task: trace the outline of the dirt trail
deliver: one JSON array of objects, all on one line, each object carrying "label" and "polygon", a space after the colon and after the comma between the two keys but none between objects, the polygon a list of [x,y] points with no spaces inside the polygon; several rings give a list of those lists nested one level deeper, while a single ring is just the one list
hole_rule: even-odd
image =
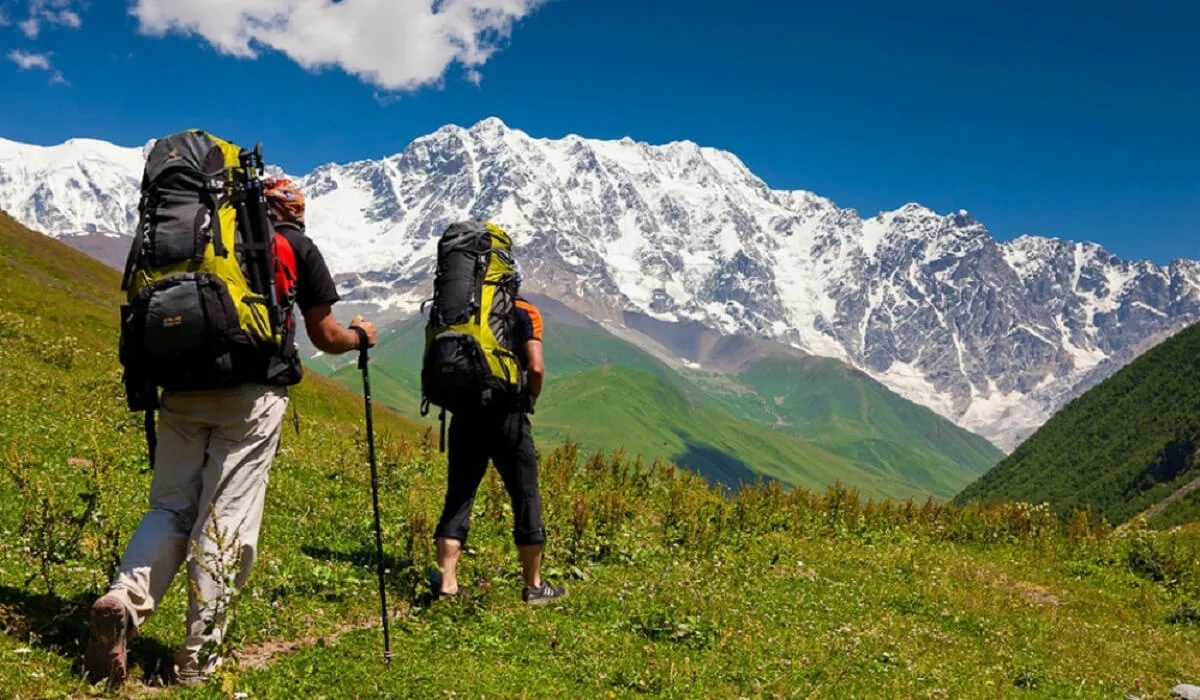
[{"label": "dirt trail", "polygon": [[[269,640],[236,648],[230,654],[236,661],[239,673],[263,668],[283,657],[312,648],[323,641],[327,643],[338,639],[347,634],[376,627],[380,624],[378,618],[361,618],[344,623],[322,634],[307,636],[288,641]],[[132,674],[123,687],[121,692],[124,697],[138,698],[161,695],[175,686],[165,684],[162,678],[156,676],[148,682],[138,675]]]},{"label": "dirt trail", "polygon": [[233,654],[236,658],[240,669],[244,671],[257,669],[267,666],[278,658],[311,648],[320,642],[335,640],[350,633],[380,626],[380,620],[376,619],[361,619],[347,622],[324,634],[303,637],[295,640],[285,641],[270,640],[234,649]]}]

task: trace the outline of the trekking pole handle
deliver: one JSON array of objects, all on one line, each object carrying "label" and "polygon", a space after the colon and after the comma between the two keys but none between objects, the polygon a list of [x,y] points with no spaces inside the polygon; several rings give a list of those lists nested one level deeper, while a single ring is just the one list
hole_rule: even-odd
[{"label": "trekking pole handle", "polygon": [[359,338],[359,345],[358,343],[359,355],[358,368],[364,371],[367,369],[368,359],[369,341],[367,333],[364,329],[358,326],[350,326],[351,330],[355,331]]}]

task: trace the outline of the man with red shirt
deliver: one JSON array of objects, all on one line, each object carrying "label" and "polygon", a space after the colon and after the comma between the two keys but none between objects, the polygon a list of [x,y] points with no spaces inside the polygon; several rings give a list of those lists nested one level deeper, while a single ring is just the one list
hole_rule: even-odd
[{"label": "man with red shirt", "polygon": [[288,291],[279,301],[287,321],[284,348],[236,387],[198,391],[163,391],[150,497],[150,507],[129,542],[110,590],[93,604],[84,664],[92,683],[105,678],[118,687],[127,677],[126,642],[157,608],[183,562],[187,562],[189,602],[185,638],[176,658],[178,679],[185,683],[203,682],[221,661],[208,650],[220,643],[228,621],[220,605],[224,583],[213,578],[211,566],[197,559],[224,555],[213,543],[214,527],[238,545],[232,561],[235,587],[243,586],[255,560],[269,471],[277,450],[288,397],[288,388],[301,380],[300,358],[294,346],[293,308],[300,308],[309,338],[318,349],[335,355],[375,345],[375,326],[357,316],[347,329],[333,318],[332,306],[340,297],[320,251],[304,232],[305,198],[290,181],[278,178],[265,181],[265,192],[276,234],[278,289]]}]

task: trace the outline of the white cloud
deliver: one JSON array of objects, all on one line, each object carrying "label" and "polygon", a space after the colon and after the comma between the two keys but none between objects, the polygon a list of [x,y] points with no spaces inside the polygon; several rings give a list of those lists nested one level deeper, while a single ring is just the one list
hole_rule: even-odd
[{"label": "white cloud", "polygon": [[57,22],[72,29],[77,29],[81,27],[82,23],[80,16],[76,12],[69,10],[62,10],[57,15]]},{"label": "white cloud", "polygon": [[50,85],[59,85],[70,86],[62,72],[54,68],[51,59],[51,53],[36,53],[20,50],[12,50],[7,55],[10,61],[17,65],[20,70],[34,70],[45,71],[50,74],[49,81]]},{"label": "white cloud", "polygon": [[200,36],[220,52],[243,58],[255,58],[262,47],[278,50],[308,70],[335,66],[385,90],[409,90],[440,81],[451,63],[463,64],[471,81],[479,81],[479,69],[510,34],[515,23],[549,0],[265,0],[135,0],[131,13],[138,18],[142,32],[158,36],[171,32]]},{"label": "white cloud", "polygon": [[[18,23],[18,27],[28,39],[32,40],[38,37],[44,25],[59,25],[74,29],[81,28],[82,20],[78,12],[74,8],[83,4],[81,0],[29,0],[27,8],[27,18]],[[8,21],[0,21],[1,26]]]},{"label": "white cloud", "polygon": [[40,54],[18,50],[13,50],[8,53],[8,58],[18,66],[22,70],[51,70],[50,54]]}]

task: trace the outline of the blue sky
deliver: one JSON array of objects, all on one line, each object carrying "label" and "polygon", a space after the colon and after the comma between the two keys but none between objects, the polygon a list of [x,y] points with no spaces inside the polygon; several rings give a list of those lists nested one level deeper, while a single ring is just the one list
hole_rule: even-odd
[{"label": "blue sky", "polygon": [[[1024,232],[1095,241],[1126,258],[1200,257],[1200,41],[1200,4],[1180,2],[959,2],[729,3],[710,0],[441,0],[439,18],[431,15],[431,0],[295,0],[308,14],[285,22],[269,17],[286,0],[0,0],[0,137],[46,145],[81,135],[133,145],[180,128],[198,125],[240,142],[264,141],[268,158],[297,173],[324,162],[376,157],[400,151],[411,139],[449,122],[468,125],[492,114],[535,136],[630,137],[656,143],[684,139],[731,150],[772,187],[810,189],[869,216],[914,200],[943,212],[965,207],[1003,240]],[[249,24],[232,8],[260,8],[268,20]]]}]

